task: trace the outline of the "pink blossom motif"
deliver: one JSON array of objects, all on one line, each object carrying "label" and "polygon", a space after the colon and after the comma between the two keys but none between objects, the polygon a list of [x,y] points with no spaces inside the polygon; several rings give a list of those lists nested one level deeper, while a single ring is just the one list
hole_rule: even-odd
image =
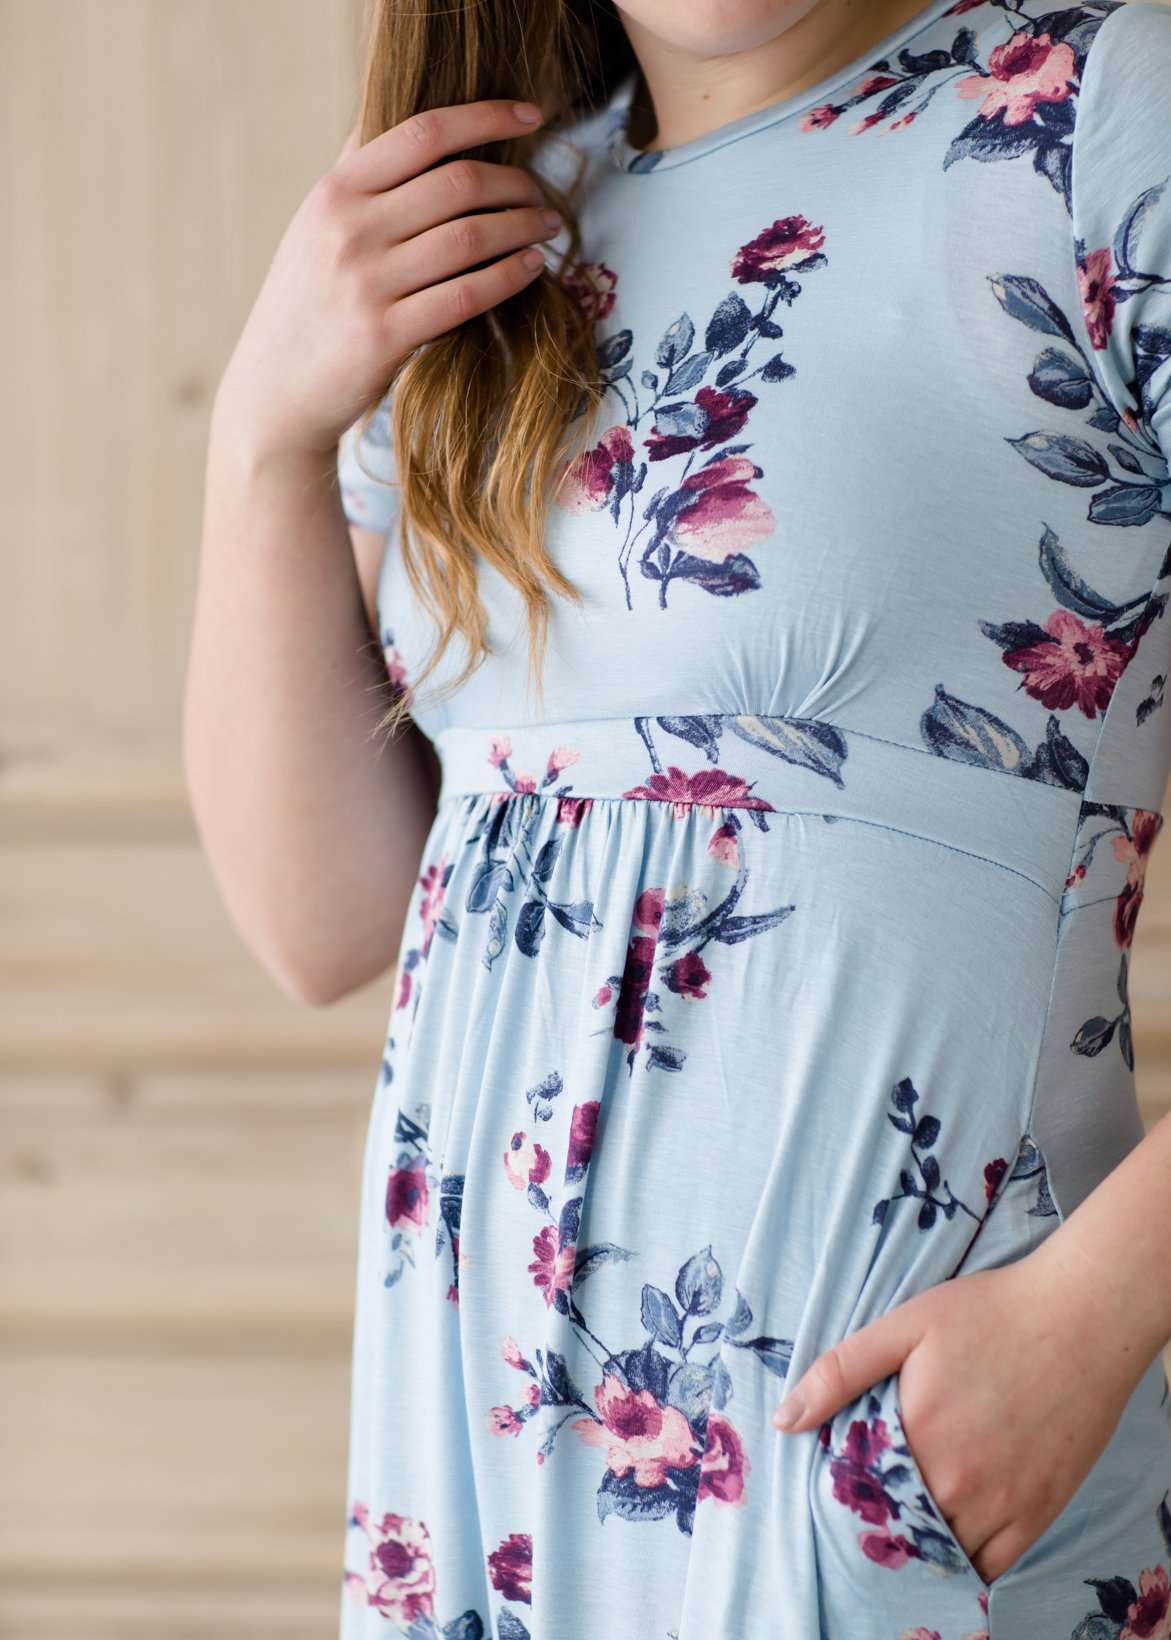
[{"label": "pink blossom motif", "polygon": [[676,510],[668,534],[673,544],[695,557],[721,564],[729,554],[748,550],[771,535],[777,525],[772,511],[759,495],[748,487],[749,480],[762,476],[762,470],[742,454],[714,461],[687,476],[680,487],[680,494],[692,494],[695,498]]},{"label": "pink blossom motif", "polygon": [[514,1532],[504,1539],[496,1549],[488,1554],[487,1561],[492,1587],[508,1600],[531,1604],[532,1564],[532,1540],[530,1534]]},{"label": "pink blossom motif", "polygon": [[859,1534],[859,1543],[868,1559],[890,1570],[899,1570],[913,1558],[919,1558],[913,1544],[904,1536],[884,1530],[874,1531],[864,1531]]},{"label": "pink blossom motif", "polygon": [[614,994],[612,986],[604,982],[598,989],[593,999],[593,1006],[596,1008],[607,1006],[611,1000]]},{"label": "pink blossom motif", "polygon": [[718,768],[702,770],[692,776],[670,764],[665,774],[658,772],[650,776],[646,784],[622,792],[623,797],[668,802],[672,804],[674,819],[684,819],[693,806],[708,816],[714,816],[719,807],[738,807],[773,812],[772,805],[765,800],[751,795],[749,783]]},{"label": "pink blossom motif", "polygon": [[941,1640],[940,1632],[921,1626],[904,1631],[898,1640]]},{"label": "pink blossom motif", "polygon": [[546,1305],[552,1307],[558,1292],[568,1292],[573,1278],[576,1249],[574,1243],[563,1243],[557,1226],[546,1226],[533,1239],[532,1246],[536,1258],[526,1266],[533,1275],[535,1285],[542,1290]]},{"label": "pink blossom motif", "polygon": [[575,263],[562,275],[562,283],[574,294],[590,322],[597,323],[609,317],[616,300],[615,293],[618,275],[602,261]]},{"label": "pink blossom motif", "polygon": [[592,807],[592,798],[565,796],[557,799],[556,823],[577,829]]},{"label": "pink blossom motif", "polygon": [[830,1463],[834,1497],[860,1515],[868,1524],[885,1527],[894,1514],[891,1499],[878,1480],[876,1472],[879,1457],[892,1443],[885,1422],[880,1416],[869,1420],[852,1419],[842,1453],[831,1456]]},{"label": "pink blossom motif", "polygon": [[1051,614],[1041,630],[1044,635],[1021,647],[1004,651],[1004,664],[1021,673],[1025,691],[1051,710],[1067,710],[1075,706],[1090,720],[1107,707],[1117,682],[1133,654],[1136,644],[1112,638],[1100,624],[1087,624],[1070,610],[1060,609]]},{"label": "pink blossom motif", "polygon": [[570,513],[585,514],[598,511],[609,503],[616,484],[633,469],[633,443],[628,425],[614,425],[607,430],[596,445],[574,457],[565,467],[555,491],[555,500],[559,506]]},{"label": "pink blossom motif", "polygon": [[487,1417],[490,1431],[497,1436],[516,1436],[520,1434],[524,1426],[516,1416],[511,1406],[503,1405],[490,1407]]},{"label": "pink blossom motif", "polygon": [[593,1153],[600,1102],[595,1099],[574,1106],[571,1119],[566,1162],[566,1179],[579,1178],[587,1169]]},{"label": "pink blossom motif", "polygon": [[1166,1568],[1160,1564],[1154,1569],[1145,1569],[1140,1572],[1138,1598],[1128,1606],[1126,1623],[1117,1640],[1171,1640],[1171,1582]]},{"label": "pink blossom motif", "polygon": [[704,987],[712,981],[712,974],[697,951],[683,953],[664,973],[665,984],[674,992],[689,1000],[703,1000],[709,994]]},{"label": "pink blossom motif", "polygon": [[841,110],[832,103],[819,104],[804,115],[799,123],[799,130],[806,131],[824,129],[835,123],[839,117]]},{"label": "pink blossom motif", "polygon": [[731,275],[740,283],[758,282],[775,285],[787,272],[800,270],[821,251],[824,241],[823,229],[812,226],[803,215],[791,215],[777,220],[738,251],[731,264]]},{"label": "pink blossom motif", "polygon": [[517,1190],[526,1190],[530,1183],[541,1183],[548,1177],[551,1170],[551,1158],[548,1152],[519,1129],[513,1134],[508,1148],[503,1154],[505,1169],[511,1183]]},{"label": "pink blossom motif", "polygon": [[1105,247],[1078,258],[1077,275],[1080,297],[1088,332],[1093,348],[1100,351],[1106,348],[1111,333],[1116,310],[1115,284],[1111,250]]},{"label": "pink blossom motif", "polygon": [[580,750],[566,746],[555,747],[548,757],[546,776],[548,781],[552,781],[559,774],[579,760],[581,755]]},{"label": "pink blossom motif", "polygon": [[436,924],[442,915],[446,884],[450,874],[450,867],[445,854],[439,862],[429,865],[420,876],[418,881],[424,892],[420,903],[420,916],[423,932],[421,950],[424,957],[428,955]]},{"label": "pink blossom motif", "polygon": [[1034,35],[1019,29],[1011,39],[995,47],[989,55],[988,73],[969,76],[956,83],[959,96],[970,98],[981,97],[978,115],[987,120],[1002,112],[1004,126],[1018,126],[1033,120],[1039,105],[1065,102],[1074,92],[1078,74],[1076,57],[1072,47],[1065,43],[1054,43],[1048,33]]},{"label": "pink blossom motif", "polygon": [[738,867],[740,862],[740,846],[738,836],[738,828],[730,822],[724,822],[714,830],[707,846],[707,852],[720,863],[734,869]]},{"label": "pink blossom motif", "polygon": [[629,1391],[615,1374],[606,1373],[594,1392],[601,1422],[586,1418],[575,1420],[572,1426],[586,1443],[606,1448],[607,1468],[618,1477],[632,1473],[635,1485],[646,1489],[665,1485],[669,1468],[689,1468],[700,1460],[690,1425],[678,1407],[659,1404],[649,1390]]},{"label": "pink blossom motif", "polygon": [[435,1577],[428,1529],[424,1523],[395,1513],[386,1513],[377,1525],[371,1525],[366,1504],[356,1503],[351,1510],[350,1521],[364,1528],[370,1541],[369,1561],[365,1573],[345,1572],[346,1587],[355,1602],[373,1608],[402,1631],[433,1617]]},{"label": "pink blossom motif", "polygon": [[1130,836],[1118,835],[1112,840],[1115,859],[1127,865],[1127,881],[1116,902],[1113,927],[1117,944],[1124,949],[1131,946],[1143,898],[1145,878],[1151,850],[1163,824],[1163,817],[1159,812],[1140,808],[1134,811]]},{"label": "pink blossom motif", "polygon": [[[655,461],[693,450],[709,450],[737,436],[742,430],[752,409],[758,401],[755,395],[741,388],[718,389],[710,386],[698,388],[692,402],[702,411],[702,431],[697,433],[649,433],[644,441],[649,461]],[[751,476],[758,477],[763,475],[751,462],[747,462]],[[685,480],[682,489],[696,488]]]},{"label": "pink blossom motif", "polygon": [[499,768],[503,766],[511,756],[513,748],[511,738],[506,736],[491,736],[488,760],[492,766]]},{"label": "pink blossom motif", "polygon": [[409,1166],[389,1168],[385,1204],[387,1222],[392,1229],[406,1227],[416,1234],[426,1225],[429,1194],[423,1158],[416,1158]]},{"label": "pink blossom motif", "polygon": [[404,704],[408,706],[412,704],[413,693],[408,680],[404,660],[396,645],[391,644],[382,646],[388,679],[395,693],[402,696]]},{"label": "pink blossom motif", "polygon": [[705,1446],[701,1462],[697,1501],[710,1497],[721,1503],[739,1505],[744,1502],[745,1494],[744,1480],[751,1467],[740,1436],[728,1419],[713,1410],[708,1416]]},{"label": "pink blossom motif", "polygon": [[501,1344],[501,1351],[503,1359],[510,1365],[520,1370],[530,1371],[528,1362],[516,1340],[510,1335],[506,1335]]}]

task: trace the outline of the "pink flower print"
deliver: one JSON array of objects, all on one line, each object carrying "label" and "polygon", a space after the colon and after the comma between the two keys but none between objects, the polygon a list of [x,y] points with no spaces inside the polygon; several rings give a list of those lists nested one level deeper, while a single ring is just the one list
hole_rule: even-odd
[{"label": "pink flower print", "polygon": [[548,1176],[551,1169],[551,1157],[544,1148],[527,1137],[523,1131],[517,1131],[512,1136],[509,1147],[503,1154],[504,1165],[511,1183],[517,1190],[526,1190],[530,1183],[542,1183]]},{"label": "pink flower print", "polygon": [[445,854],[438,863],[434,863],[426,868],[417,881],[424,891],[420,905],[420,915],[423,931],[421,950],[424,957],[428,954],[436,925],[442,913],[446,883],[449,872],[447,859]]},{"label": "pink flower print", "polygon": [[652,774],[645,785],[629,789],[623,793],[624,797],[671,802],[675,819],[685,818],[692,805],[713,816],[717,807],[741,807],[772,812],[772,805],[763,799],[752,796],[747,782],[718,768],[705,770],[690,776],[675,766],[668,766],[666,773]]},{"label": "pink flower print", "polygon": [[609,503],[616,482],[622,477],[623,469],[630,472],[633,462],[633,444],[628,425],[614,425],[605,432],[597,444],[576,456],[566,465],[555,491],[555,502],[566,511],[577,514],[596,512]]},{"label": "pink flower print", "polygon": [[1138,1599],[1129,1605],[1126,1624],[1117,1640],[1171,1640],[1171,1586],[1167,1569],[1160,1564],[1155,1569],[1143,1569],[1140,1574]]},{"label": "pink flower print", "polygon": [[519,1435],[523,1428],[523,1424],[516,1416],[511,1406],[500,1405],[490,1408],[487,1416],[490,1432],[498,1436]]},{"label": "pink flower print", "polygon": [[884,1527],[893,1514],[892,1502],[873,1472],[880,1454],[891,1445],[884,1419],[875,1418],[868,1422],[864,1419],[852,1419],[842,1453],[831,1457],[830,1464],[833,1481],[833,1496],[872,1525]]},{"label": "pink flower print", "polygon": [[982,97],[978,114],[987,120],[1002,112],[1004,126],[1018,126],[1033,120],[1038,105],[1064,102],[1072,95],[1077,77],[1077,64],[1073,47],[1063,42],[1056,45],[1047,32],[1036,36],[1020,29],[1010,39],[994,48],[989,57],[987,74],[969,76],[956,83],[959,95],[967,98]]},{"label": "pink flower print", "polygon": [[859,1543],[868,1558],[890,1570],[899,1570],[912,1558],[919,1558],[912,1543],[904,1536],[892,1534],[888,1531],[865,1531],[859,1534]]},{"label": "pink flower print", "polygon": [[603,983],[599,988],[594,997],[592,1005],[596,1008],[604,1007],[609,1003],[613,996],[613,988],[608,984]]},{"label": "pink flower print", "polygon": [[561,746],[555,748],[550,754],[547,762],[546,781],[551,782],[566,768],[578,761],[581,755],[580,750],[566,746]]},{"label": "pink flower print", "polygon": [[738,867],[740,862],[740,851],[737,826],[729,821],[718,826],[709,840],[707,851],[711,856],[722,864],[734,869]]},{"label": "pink flower print", "polygon": [[534,1277],[534,1285],[542,1289],[547,1307],[552,1307],[557,1293],[568,1291],[573,1277],[576,1248],[573,1243],[563,1243],[556,1226],[546,1226],[533,1239],[532,1245],[536,1258],[526,1266]]},{"label": "pink flower print", "polygon": [[556,822],[574,828],[579,827],[592,806],[592,798],[564,796],[557,800]]},{"label": "pink flower print", "polygon": [[616,300],[615,293],[618,275],[602,261],[572,264],[562,276],[562,283],[571,290],[583,308],[588,319],[595,323],[609,317]]},{"label": "pink flower print", "polygon": [[731,265],[732,276],[740,283],[760,282],[771,285],[778,283],[789,270],[798,270],[821,250],[825,235],[820,227],[814,227],[802,215],[791,215],[777,220],[738,251]]},{"label": "pink flower print", "polygon": [[503,766],[512,755],[512,746],[511,737],[505,736],[491,736],[488,760],[492,766],[499,768]]},{"label": "pink flower print", "polygon": [[1127,881],[1116,902],[1114,917],[1114,933],[1117,944],[1124,949],[1131,945],[1143,899],[1145,876],[1150,853],[1163,824],[1163,817],[1159,812],[1136,808],[1131,825],[1131,836],[1120,835],[1113,838],[1113,851],[1116,859],[1127,864]]},{"label": "pink flower print", "polygon": [[377,1610],[400,1629],[405,1630],[420,1620],[432,1618],[435,1577],[428,1529],[423,1522],[393,1513],[386,1513],[378,1525],[371,1527],[365,1505],[355,1505],[350,1518],[366,1529],[370,1542],[369,1564],[364,1577],[356,1573],[346,1572],[346,1584],[353,1598]]},{"label": "pink flower print", "polygon": [[941,1640],[940,1633],[920,1625],[905,1631],[898,1640]]},{"label": "pink flower print", "polygon": [[772,535],[777,522],[771,510],[759,495],[747,487],[749,480],[762,476],[762,470],[744,455],[718,459],[690,474],[680,486],[681,492],[694,492],[695,499],[676,511],[668,533],[674,544],[692,555],[719,564],[731,553],[745,551]]},{"label": "pink flower print", "polygon": [[659,1404],[649,1390],[629,1391],[615,1374],[605,1373],[601,1384],[595,1387],[595,1399],[602,1422],[586,1418],[575,1420],[572,1426],[586,1443],[606,1448],[608,1470],[620,1477],[632,1472],[636,1486],[655,1489],[666,1482],[668,1468],[689,1468],[699,1460],[688,1419],[675,1406]]},{"label": "pink flower print", "polygon": [[1111,250],[1105,247],[1077,259],[1077,276],[1081,302],[1090,339],[1095,350],[1105,350],[1109,339],[1116,310],[1115,287]]},{"label": "pink flower print", "polygon": [[826,103],[817,106],[806,113],[799,123],[799,130],[808,131],[826,128],[836,122],[840,115],[840,109],[831,103]]},{"label": "pink flower print", "polygon": [[651,980],[658,933],[662,917],[665,897],[663,888],[643,890],[636,902],[632,916],[631,932],[621,981],[613,1028],[614,1035],[629,1046],[638,1047],[642,1042],[645,1001]]},{"label": "pink flower print", "polygon": [[394,644],[383,647],[384,656],[388,678],[394,690],[401,695],[408,706],[412,700],[412,691],[408,681],[403,656]]},{"label": "pink flower print", "polygon": [[496,1549],[488,1554],[487,1559],[492,1586],[508,1600],[531,1604],[532,1562],[532,1540],[530,1534],[513,1532]]},{"label": "pink flower print", "polygon": [[424,1160],[420,1158],[407,1167],[391,1167],[388,1173],[385,1202],[385,1211],[388,1224],[393,1229],[405,1227],[417,1233],[426,1225],[429,1196]]},{"label": "pink flower print", "polygon": [[1090,720],[1107,707],[1117,682],[1133,654],[1136,645],[1110,637],[1100,624],[1087,624],[1070,610],[1058,609],[1044,622],[1044,636],[1022,647],[1004,651],[1004,664],[1022,673],[1024,691],[1051,710],[1067,710],[1076,705]]},{"label": "pink flower print", "polygon": [[[663,434],[653,430],[644,440],[649,461],[661,460],[691,450],[710,450],[739,434],[743,428],[750,412],[758,401],[755,395],[741,388],[732,387],[722,390],[709,386],[698,388],[693,401],[703,411],[702,432]],[[752,476],[760,476],[760,470],[747,463]],[[684,488],[695,487],[684,480]]]},{"label": "pink flower print", "polygon": [[571,1119],[566,1166],[567,1177],[578,1177],[586,1168],[591,1160],[596,1134],[597,1120],[600,1108],[600,1100],[591,1100],[574,1106]]},{"label": "pink flower print", "polygon": [[699,953],[694,951],[685,953],[669,966],[664,975],[667,986],[674,992],[690,1000],[706,999],[708,993],[703,987],[711,982],[712,976]]},{"label": "pink flower print", "polygon": [[697,1501],[709,1495],[720,1502],[738,1505],[744,1502],[744,1478],[751,1466],[738,1433],[726,1417],[714,1411],[709,1413],[706,1431],[706,1442],[701,1462]]},{"label": "pink flower print", "polygon": [[530,1367],[528,1362],[516,1340],[510,1335],[506,1335],[501,1344],[501,1350],[502,1356],[506,1363],[520,1370],[529,1371]]}]

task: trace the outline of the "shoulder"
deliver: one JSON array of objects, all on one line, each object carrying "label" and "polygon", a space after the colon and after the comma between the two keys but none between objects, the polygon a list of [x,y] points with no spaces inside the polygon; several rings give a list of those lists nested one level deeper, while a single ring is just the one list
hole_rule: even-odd
[{"label": "shoulder", "polygon": [[1171,3],[1167,0],[1102,0],[1098,6],[1080,6],[1073,9],[1090,15],[1085,18],[1085,55],[1080,77],[1079,102],[1084,107],[1093,103],[1096,115],[1106,102],[1116,117],[1120,129],[1132,124],[1134,115],[1153,111],[1166,117],[1171,111]]}]

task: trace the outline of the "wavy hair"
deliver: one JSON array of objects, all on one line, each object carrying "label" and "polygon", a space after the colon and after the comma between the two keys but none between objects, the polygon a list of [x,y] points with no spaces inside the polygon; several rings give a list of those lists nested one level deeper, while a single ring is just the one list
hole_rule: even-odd
[{"label": "wavy hair", "polygon": [[518,592],[527,614],[530,682],[540,689],[551,591],[580,604],[581,594],[552,561],[544,545],[550,485],[582,446],[571,437],[575,423],[587,430],[602,399],[587,291],[563,275],[581,259],[577,175],[564,189],[531,163],[537,144],[559,142],[558,127],[600,107],[638,60],[610,0],[369,0],[359,130],[362,144],[422,109],[496,97],[533,99],[546,116],[535,133],[460,151],[462,156],[521,166],[534,174],[562,218],[569,245],[557,273],[546,268],[518,292],[418,348],[396,368],[384,394],[362,414],[354,432],[360,461],[361,436],[389,393],[389,421],[399,498],[395,524],[409,583],[439,629],[435,646],[408,690],[400,687],[376,730],[396,730],[458,630],[466,641],[467,659],[447,690],[458,688],[491,650],[477,579],[477,556],[493,566]]}]

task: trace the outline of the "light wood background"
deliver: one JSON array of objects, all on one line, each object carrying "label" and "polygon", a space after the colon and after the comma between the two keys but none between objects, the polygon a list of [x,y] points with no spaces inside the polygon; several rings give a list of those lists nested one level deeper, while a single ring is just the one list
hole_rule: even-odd
[{"label": "light wood background", "polygon": [[[392,994],[389,977],[329,1010],[288,1002],[243,948],[219,902],[190,821],[179,765],[179,705],[196,565],[207,416],[215,386],[288,217],[339,148],[356,114],[359,0],[0,0],[0,215],[6,239],[0,269],[7,391],[0,392],[0,530],[7,577],[0,613],[0,1122],[0,1635],[10,1640],[332,1639],[340,1581],[358,1180],[365,1124]],[[1171,1107],[1171,844],[1156,850],[1136,945],[1132,985],[1140,1085],[1149,1120]]]}]

